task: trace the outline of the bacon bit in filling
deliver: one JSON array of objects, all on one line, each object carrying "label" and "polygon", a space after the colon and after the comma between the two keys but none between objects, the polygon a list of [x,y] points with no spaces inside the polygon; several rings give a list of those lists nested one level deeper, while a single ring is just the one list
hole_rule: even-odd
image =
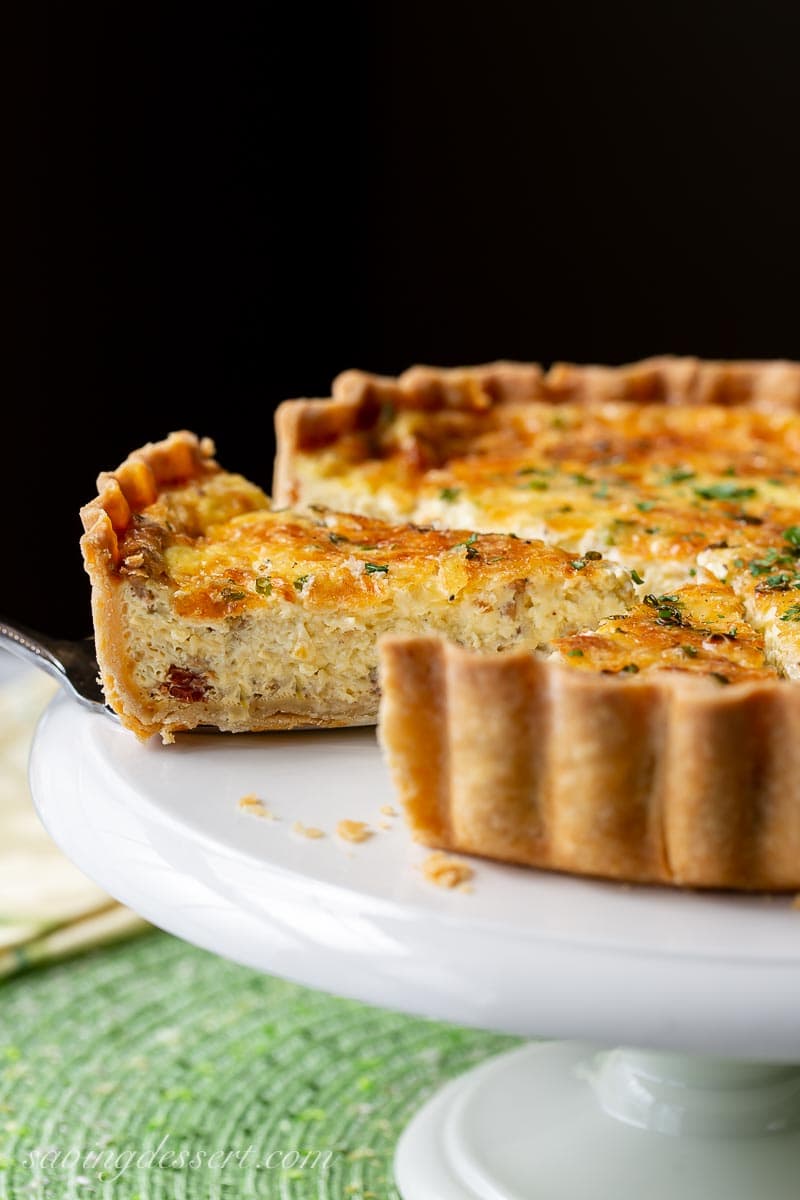
[{"label": "bacon bit in filling", "polygon": [[353,843],[360,843],[365,841],[373,836],[373,831],[369,829],[366,823],[354,820],[344,819],[338,822],[336,829],[336,835],[345,841]]},{"label": "bacon bit in filling", "polygon": [[167,692],[172,698],[189,702],[197,702],[203,700],[209,689],[209,684],[205,676],[190,670],[172,665],[168,670],[165,681],[161,686],[161,690]]},{"label": "bacon bit in filling", "polygon": [[474,877],[474,870],[470,865],[458,859],[452,858],[442,852],[434,852],[427,857],[421,865],[422,873],[427,880],[439,887],[451,889],[462,886]]}]

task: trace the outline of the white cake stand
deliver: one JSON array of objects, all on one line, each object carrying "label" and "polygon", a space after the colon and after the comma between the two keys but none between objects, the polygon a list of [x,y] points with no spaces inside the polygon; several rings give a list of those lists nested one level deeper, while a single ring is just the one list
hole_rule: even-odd
[{"label": "white cake stand", "polygon": [[[259,969],[372,1003],[521,1035],[557,1036],[580,1041],[528,1045],[489,1062],[450,1084],[422,1108],[400,1140],[396,1178],[405,1200],[754,1200],[796,1200],[800,1193],[800,1067],[800,1034],[800,915],[786,898],[753,898],[622,887],[477,862],[473,893],[442,891],[424,880],[418,866],[428,851],[412,845],[401,820],[388,820],[380,808],[394,802],[372,729],[238,737],[188,735],[171,747],[140,743],[110,720],[59,697],[47,712],[36,735],[31,767],[32,788],[42,819],[56,841],[89,876],[153,923],[205,948]],[[367,821],[377,833],[361,846],[341,842],[333,833],[341,818]],[[253,792],[280,818],[272,821],[243,812],[238,801]],[[292,831],[296,820],[327,833],[316,841]],[[600,1049],[618,1044],[651,1049]]]}]

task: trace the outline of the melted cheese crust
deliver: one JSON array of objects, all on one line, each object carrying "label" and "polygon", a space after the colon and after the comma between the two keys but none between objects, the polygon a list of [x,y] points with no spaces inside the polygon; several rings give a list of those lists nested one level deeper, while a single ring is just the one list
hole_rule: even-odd
[{"label": "melted cheese crust", "polygon": [[[392,414],[372,430],[350,434],[335,444],[299,452],[294,467],[301,502],[319,502],[363,513],[535,537],[577,553],[595,547],[642,579],[640,594],[666,594],[690,584],[718,581],[732,588],[731,603],[743,605],[744,616],[764,638],[769,669],[800,679],[800,550],[791,532],[800,526],[800,414],[713,405],[681,406],[630,403],[560,404],[534,402],[483,411],[403,412]],[[714,671],[711,660],[703,653],[681,669]],[[671,659],[665,644],[649,665]],[[641,637],[654,633],[642,613]],[[760,670],[757,664],[740,663],[737,670]]]},{"label": "melted cheese crust", "polygon": [[743,602],[728,588],[720,584],[690,585],[667,594],[650,594],[628,613],[603,619],[595,629],[555,640],[554,656],[577,668],[612,674],[624,673],[633,674],[649,669],[669,669],[705,675],[724,685],[741,680],[775,676],[777,672],[767,664],[764,637],[747,622]]},{"label": "melted cheese crust", "polygon": [[202,620],[267,609],[281,602],[301,605],[310,612],[343,606],[355,610],[382,604],[393,593],[424,596],[426,600],[450,603],[457,598],[475,598],[487,585],[520,587],[534,580],[538,588],[566,594],[577,586],[588,595],[608,584],[623,596],[631,589],[626,575],[593,550],[583,557],[536,540],[509,535],[391,524],[372,518],[317,510],[313,515],[267,509],[264,494],[239,477],[218,474],[203,485],[168,492],[139,515],[121,543],[122,575],[160,578],[171,587],[175,611],[182,616]]}]

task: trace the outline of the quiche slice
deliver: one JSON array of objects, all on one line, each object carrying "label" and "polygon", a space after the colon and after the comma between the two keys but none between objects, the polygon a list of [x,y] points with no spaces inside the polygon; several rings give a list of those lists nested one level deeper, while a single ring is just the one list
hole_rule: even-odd
[{"label": "quiche slice", "polygon": [[630,575],[593,550],[579,556],[537,541],[507,535],[424,528],[316,509],[301,513],[273,509],[261,489],[215,464],[212,444],[184,431],[133,453],[116,471],[99,476],[97,497],[82,509],[84,558],[91,580],[97,651],[106,698],[125,724],[143,738],[157,732],[169,741],[176,730],[206,725],[232,731],[374,723],[378,707],[377,642],[381,635],[435,633],[466,647],[495,654],[515,647],[533,651],[633,603]]}]

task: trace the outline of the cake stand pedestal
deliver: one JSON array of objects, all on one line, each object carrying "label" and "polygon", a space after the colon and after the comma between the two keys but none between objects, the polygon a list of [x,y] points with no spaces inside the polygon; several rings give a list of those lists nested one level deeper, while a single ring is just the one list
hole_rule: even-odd
[{"label": "cake stand pedestal", "polygon": [[526,1046],[492,1060],[446,1086],[421,1109],[401,1138],[396,1157],[396,1177],[403,1196],[441,1200],[591,1200],[644,1197],[648,1200],[675,1200],[679,1197],[732,1200],[797,1198],[800,1183],[800,1068],[620,1048],[603,1051],[578,1043],[558,1042]]},{"label": "cake stand pedestal", "polygon": [[[564,1042],[525,1045],[456,1079],[420,1108],[399,1142],[395,1177],[405,1200],[796,1200],[800,1193],[800,1067],[800,993],[800,915],[786,898],[750,897],[624,887],[477,862],[472,894],[444,891],[427,883],[418,867],[428,852],[412,845],[403,824],[380,811],[394,802],[372,729],[248,736],[186,735],[173,747],[139,743],[113,722],[57,697],[39,726],[31,761],[31,786],[41,817],[57,843],[91,878],[155,924],[200,946],[258,969],[372,1003],[515,1034],[572,1039]],[[342,818],[366,821],[376,834],[361,846],[339,841],[333,830]],[[255,816],[238,802],[254,792],[278,820]],[[313,841],[294,831],[295,822],[326,831]]]}]

